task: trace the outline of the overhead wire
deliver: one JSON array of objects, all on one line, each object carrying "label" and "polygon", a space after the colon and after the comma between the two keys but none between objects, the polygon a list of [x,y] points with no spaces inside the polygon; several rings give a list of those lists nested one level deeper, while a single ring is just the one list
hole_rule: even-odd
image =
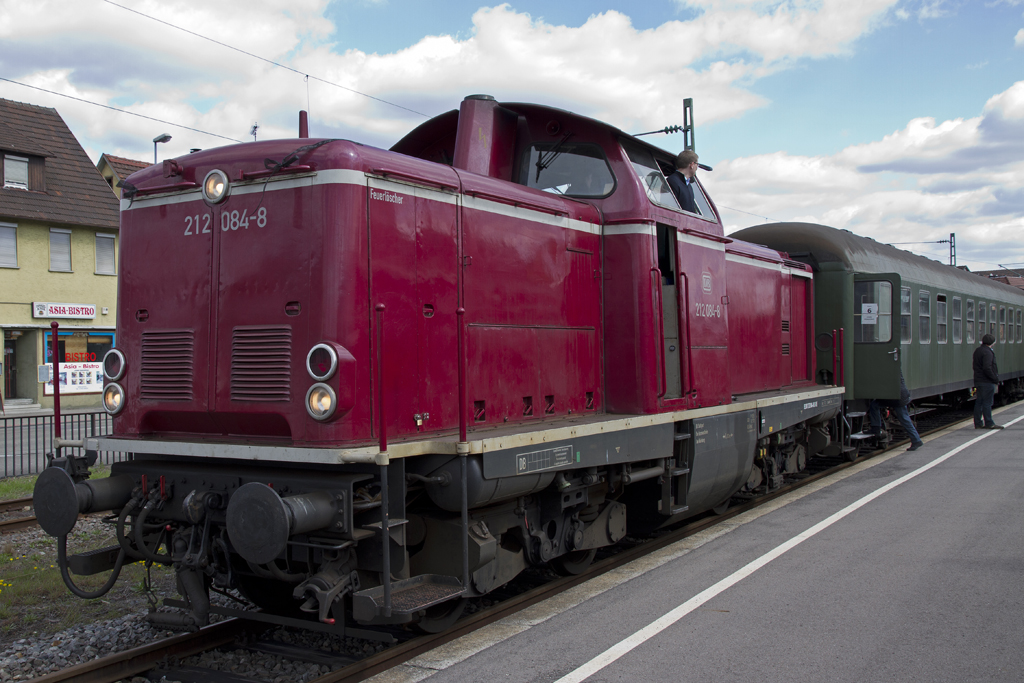
[{"label": "overhead wire", "polygon": [[[109,0],[102,0],[106,3],[199,38],[259,60],[272,65],[303,76],[307,79],[312,79],[325,84],[330,85],[387,105],[395,107],[427,118],[431,116],[410,108],[368,94],[326,79],[315,76],[286,65],[225,43],[158,18]],[[308,95],[308,81],[307,83],[307,97]]]},{"label": "overhead wire", "polygon": [[0,80],[61,97],[130,115],[187,130],[234,142],[243,142],[239,140],[218,134],[153,117],[112,106],[103,104],[82,98],[36,86],[0,76]]}]

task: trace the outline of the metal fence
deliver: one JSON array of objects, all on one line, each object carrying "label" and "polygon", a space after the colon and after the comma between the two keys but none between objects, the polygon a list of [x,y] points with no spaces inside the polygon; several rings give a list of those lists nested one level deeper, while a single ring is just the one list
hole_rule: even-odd
[{"label": "metal fence", "polygon": [[[53,452],[54,417],[50,414],[30,416],[0,416],[0,443],[3,463],[0,469],[0,478],[37,474],[46,467],[46,455]],[[112,433],[112,417],[101,410],[93,412],[74,412],[61,415],[62,438],[78,440],[90,436],[106,435]],[[99,452],[99,461],[107,464],[127,458],[127,454],[115,452]],[[63,448],[62,454],[84,455],[84,448]]]}]

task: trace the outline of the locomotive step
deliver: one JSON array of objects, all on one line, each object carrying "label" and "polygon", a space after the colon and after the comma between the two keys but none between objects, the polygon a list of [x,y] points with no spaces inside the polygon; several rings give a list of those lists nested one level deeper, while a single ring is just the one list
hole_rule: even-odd
[{"label": "locomotive step", "polygon": [[73,555],[68,558],[68,565],[71,573],[80,576],[94,575],[114,568],[117,557],[121,549],[120,545],[113,545]]},{"label": "locomotive step", "polygon": [[849,434],[849,439],[852,441],[863,440],[865,439],[876,438],[876,435],[868,432],[861,432],[857,433]]},{"label": "locomotive step", "polygon": [[[457,597],[464,593],[460,580],[452,576],[424,574],[393,582],[391,586],[391,604],[392,614],[411,614]],[[383,585],[353,593],[353,616],[360,621],[368,621],[383,614],[384,602]]]}]

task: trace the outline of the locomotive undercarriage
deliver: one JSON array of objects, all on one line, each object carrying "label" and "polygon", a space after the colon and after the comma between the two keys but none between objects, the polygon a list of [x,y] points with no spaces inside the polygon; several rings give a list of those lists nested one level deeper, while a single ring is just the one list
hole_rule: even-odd
[{"label": "locomotive undercarriage", "polygon": [[[195,629],[207,624],[211,613],[231,614],[231,610],[209,604],[211,590],[263,608],[262,619],[279,623],[298,623],[364,637],[392,637],[371,627],[410,624],[428,632],[445,629],[459,616],[466,599],[494,591],[531,566],[547,566],[565,575],[584,571],[600,548],[616,543],[627,534],[644,535],[707,510],[726,508],[731,496],[752,497],[781,487],[786,477],[802,471],[810,457],[835,446],[834,410],[823,412],[760,437],[737,443],[732,431],[739,425],[754,425],[756,412],[659,426],[658,457],[587,467],[587,442],[579,437],[575,463],[516,476],[487,476],[484,456],[431,455],[391,460],[389,464],[309,465],[143,455],[114,465],[109,479],[91,480],[80,459],[70,458],[45,470],[36,489],[37,515],[44,529],[59,538],[68,534],[79,512],[112,510],[118,546],[60,560],[69,587],[74,586],[69,574],[95,574],[135,559],[173,567],[184,602],[169,601],[183,612],[153,611],[150,618],[164,628]],[[709,442],[706,430],[720,428],[721,436]],[[388,552],[382,550],[385,527]]]}]

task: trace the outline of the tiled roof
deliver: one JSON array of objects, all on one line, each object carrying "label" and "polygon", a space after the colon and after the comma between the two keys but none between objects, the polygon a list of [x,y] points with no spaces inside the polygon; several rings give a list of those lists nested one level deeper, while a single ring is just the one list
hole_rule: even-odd
[{"label": "tiled roof", "polygon": [[86,153],[55,109],[0,99],[0,150],[32,156],[45,156],[45,192],[20,190],[0,187],[0,216],[117,229],[119,222],[119,204]]},{"label": "tiled roof", "polygon": [[115,172],[120,179],[125,179],[136,171],[146,168],[152,164],[146,162],[104,154],[103,156],[109,165]]}]

